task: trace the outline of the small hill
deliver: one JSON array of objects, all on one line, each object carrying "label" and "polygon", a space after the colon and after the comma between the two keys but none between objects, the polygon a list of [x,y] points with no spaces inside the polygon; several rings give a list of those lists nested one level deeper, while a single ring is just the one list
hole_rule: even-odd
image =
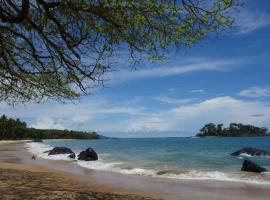
[{"label": "small hill", "polygon": [[263,127],[262,128],[251,125],[246,125],[238,123],[231,123],[228,128],[223,128],[223,124],[217,124],[217,125],[213,123],[209,123],[204,126],[204,127],[200,129],[200,133],[196,134],[196,136],[201,137],[215,136],[228,137],[238,137],[249,136],[247,137],[254,136],[270,136],[270,135],[267,128]]}]

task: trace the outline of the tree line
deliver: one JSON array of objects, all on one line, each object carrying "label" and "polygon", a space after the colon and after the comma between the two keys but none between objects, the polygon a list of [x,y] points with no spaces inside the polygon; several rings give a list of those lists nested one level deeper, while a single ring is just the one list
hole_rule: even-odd
[{"label": "tree line", "polygon": [[202,137],[207,136],[220,136],[227,137],[248,136],[266,136],[270,135],[267,128],[263,127],[262,128],[251,125],[246,125],[239,123],[230,123],[229,127],[223,128],[223,124],[217,124],[217,125],[213,123],[209,123],[204,126],[204,127],[200,129],[200,134],[199,132],[196,136]]},{"label": "tree line", "polygon": [[44,129],[27,128],[27,123],[18,119],[7,118],[5,115],[2,115],[0,119],[0,140],[8,140],[29,139],[98,139],[99,135],[95,132],[86,132],[70,130],[66,130]]}]

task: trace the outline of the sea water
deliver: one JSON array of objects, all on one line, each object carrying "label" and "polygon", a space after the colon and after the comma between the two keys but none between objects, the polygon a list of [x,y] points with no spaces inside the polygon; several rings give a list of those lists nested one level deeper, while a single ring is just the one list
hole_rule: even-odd
[{"label": "sea water", "polygon": [[32,153],[38,156],[46,159],[63,160],[72,160],[66,155],[59,155],[49,156],[43,152],[57,146],[64,146],[70,148],[77,154],[81,151],[91,147],[99,154],[99,161],[74,161],[79,165],[90,169],[111,171],[119,173],[130,174],[135,174],[145,176],[151,176],[167,178],[180,179],[216,180],[245,182],[259,184],[270,184],[270,176],[267,172],[259,174],[244,172],[240,172],[244,159],[249,159],[270,170],[270,157],[252,157],[248,155],[243,155],[236,157],[230,156],[231,153],[245,147],[252,147],[268,151],[270,151],[270,137],[239,137],[231,138],[150,138],[116,139],[84,140],[73,140],[51,141],[46,141],[42,143],[30,143],[26,144],[27,149]]}]

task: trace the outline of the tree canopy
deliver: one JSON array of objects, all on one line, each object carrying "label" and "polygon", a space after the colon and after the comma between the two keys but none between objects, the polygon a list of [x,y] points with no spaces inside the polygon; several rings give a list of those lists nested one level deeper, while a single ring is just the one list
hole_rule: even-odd
[{"label": "tree canopy", "polygon": [[0,118],[0,140],[5,140],[10,139],[8,140],[25,139],[99,139],[100,135],[94,132],[87,132],[68,130],[43,129],[28,128],[26,123],[17,119],[8,118],[4,115],[3,114]]},{"label": "tree canopy", "polygon": [[109,72],[117,67],[117,57],[125,55],[131,65],[143,58],[151,60],[163,59],[166,52],[171,46],[182,47],[191,45],[209,34],[230,26],[233,21],[228,11],[236,5],[236,0],[103,0],[20,0],[16,1],[2,0],[0,4],[0,101],[13,102],[20,102],[33,101],[40,102],[52,98],[58,100],[74,99],[83,94],[88,94],[92,88],[103,83],[105,73]]},{"label": "tree canopy", "polygon": [[200,137],[211,136],[218,136],[229,137],[248,136],[270,136],[267,128],[263,127],[262,128],[251,125],[246,125],[239,123],[230,123],[229,127],[225,128],[223,128],[223,124],[217,124],[217,125],[213,123],[208,123],[199,131],[201,132],[196,135]]}]

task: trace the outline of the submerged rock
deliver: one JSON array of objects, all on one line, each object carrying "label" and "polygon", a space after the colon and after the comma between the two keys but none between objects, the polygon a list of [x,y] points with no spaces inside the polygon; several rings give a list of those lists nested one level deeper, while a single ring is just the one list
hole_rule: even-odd
[{"label": "submerged rock", "polygon": [[75,159],[76,155],[75,153],[71,153],[68,157],[74,159]]},{"label": "submerged rock", "polygon": [[241,171],[253,172],[258,173],[264,172],[267,171],[266,169],[249,160],[244,160]]},{"label": "submerged rock", "polygon": [[270,152],[269,152],[262,150],[257,149],[250,147],[246,148],[244,148],[231,154],[233,156],[238,156],[242,154],[246,154],[252,156],[270,156]]},{"label": "submerged rock", "polygon": [[78,156],[78,160],[91,161],[93,161],[98,160],[98,156],[96,152],[91,148],[88,148],[84,151],[80,152],[80,154]]},{"label": "submerged rock", "polygon": [[46,153],[48,153],[48,155],[64,154],[73,154],[75,155],[73,151],[70,149],[66,147],[54,147],[54,148],[48,151],[43,152]]}]

